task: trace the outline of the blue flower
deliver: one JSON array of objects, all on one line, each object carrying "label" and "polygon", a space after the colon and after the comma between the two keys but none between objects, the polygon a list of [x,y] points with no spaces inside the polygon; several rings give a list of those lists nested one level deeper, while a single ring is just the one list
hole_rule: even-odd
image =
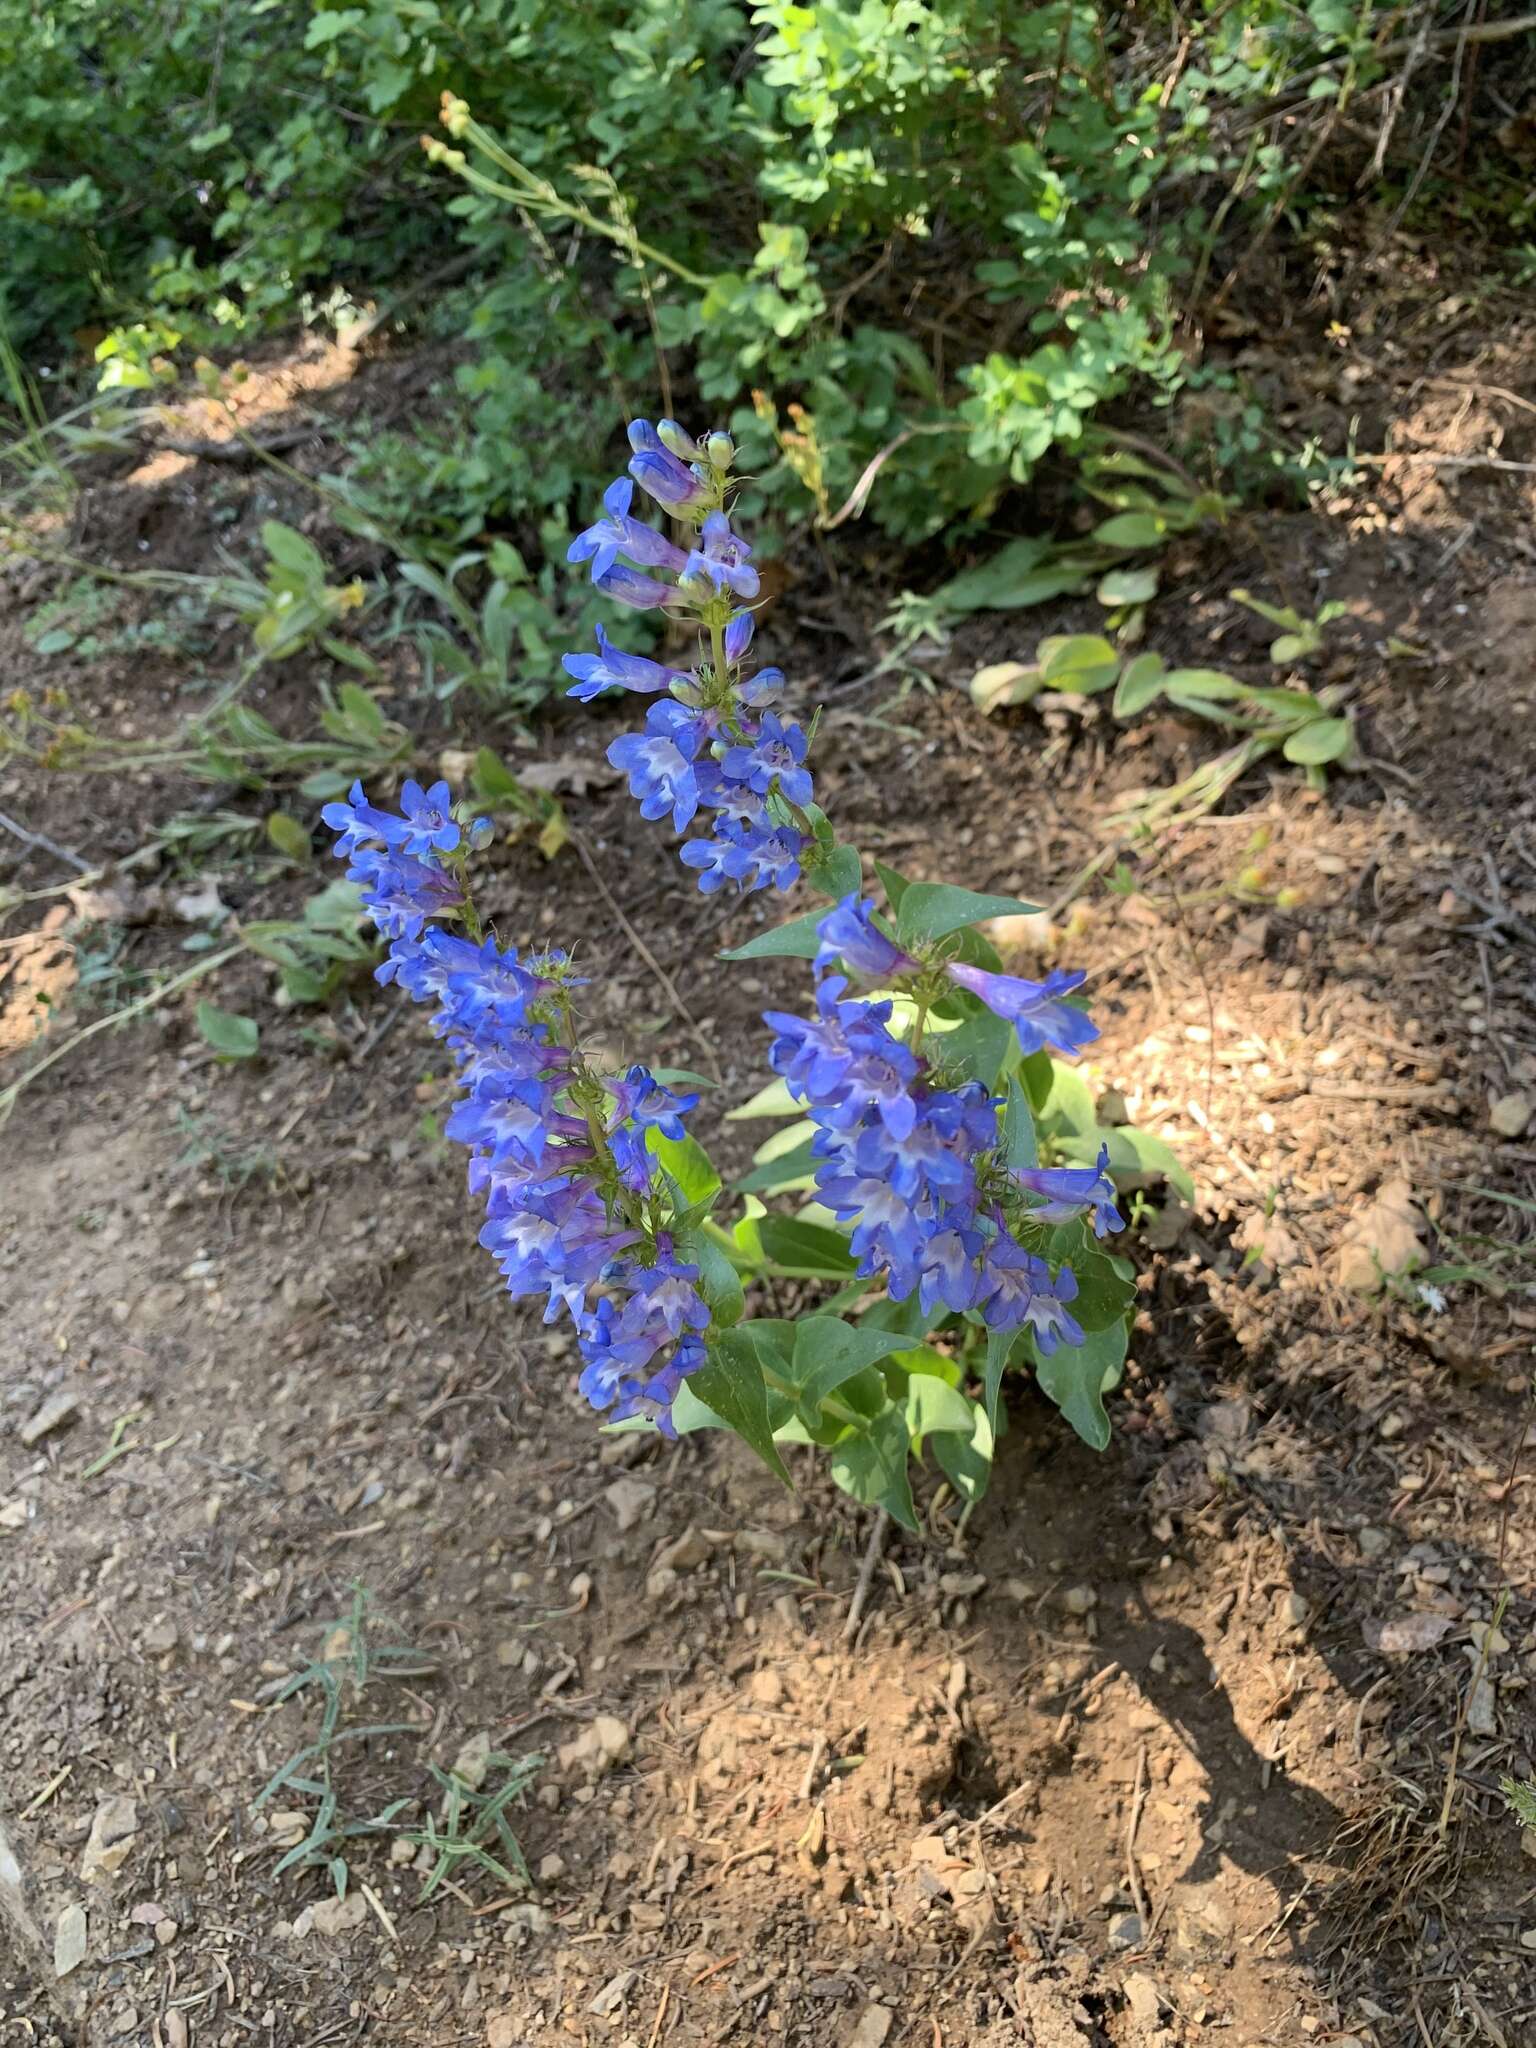
[{"label": "blue flower", "polygon": [[820,920],[817,928],[820,942],[814,963],[818,973],[838,958],[852,971],[881,982],[913,968],[918,964],[875,925],[875,904],[854,892],[846,897]]},{"label": "blue flower", "polygon": [[1085,981],[1084,972],[1053,970],[1043,983],[992,972],[961,962],[950,962],[945,970],[949,977],[979,997],[993,1013],[1013,1023],[1021,1049],[1027,1056],[1048,1046],[1073,1055],[1100,1035],[1084,1012],[1062,999]]},{"label": "blue flower", "polygon": [[1109,1156],[1107,1146],[1101,1145],[1097,1165],[1091,1168],[1012,1169],[1012,1177],[1023,1190],[1042,1197],[1040,1205],[1032,1207],[1028,1213],[1031,1221],[1056,1223],[1091,1210],[1095,1234],[1100,1237],[1125,1227],[1116,1205],[1116,1191],[1108,1175]]},{"label": "blue flower", "polygon": [[752,708],[760,708],[775,702],[782,692],[785,678],[781,669],[770,666],[761,669],[737,686],[737,696],[741,703]]},{"label": "blue flower", "polygon": [[801,858],[808,843],[805,836],[787,827],[727,820],[717,821],[717,835],[714,839],[689,841],[679,851],[684,864],[700,869],[700,891],[711,894],[732,880],[743,894],[771,885],[785,891],[799,879]]},{"label": "blue flower", "polygon": [[688,555],[655,529],[629,515],[634,487],[630,480],[622,477],[609,486],[602,499],[608,516],[583,531],[569,546],[566,559],[573,564],[590,560],[594,582],[621,557],[643,567],[661,567],[678,574],[688,565]]},{"label": "blue flower", "polygon": [[347,802],[336,801],[325,805],[321,814],[323,822],[339,836],[333,851],[338,857],[349,859],[358,848],[371,842],[401,848],[409,835],[409,828],[402,819],[374,807],[367,802],[361,782],[355,780]]},{"label": "blue flower", "polygon": [[628,437],[633,453],[628,467],[629,473],[647,494],[670,510],[681,512],[694,511],[714,503],[715,489],[666,448],[653,426],[648,421],[639,420],[629,423]]},{"label": "blue flower", "polygon": [[409,828],[404,844],[405,850],[418,858],[427,859],[435,852],[450,853],[458,848],[462,836],[460,827],[452,815],[448,783],[442,779],[425,792],[417,782],[407,779],[401,790],[401,809]]},{"label": "blue flower", "polygon": [[674,587],[639,572],[619,561],[605,567],[592,578],[594,586],[611,599],[637,610],[657,609],[677,601],[678,594]]},{"label": "blue flower", "polygon": [[724,636],[725,657],[733,665],[740,662],[750,646],[754,632],[754,619],[751,611],[741,610],[734,613],[726,625]]},{"label": "blue flower", "polygon": [[1069,1267],[1063,1266],[1053,1280],[1047,1263],[1024,1249],[1005,1231],[987,1249],[982,1268],[980,1312],[988,1327],[1006,1329],[1029,1325],[1040,1353],[1049,1357],[1061,1344],[1081,1345],[1086,1335],[1065,1306],[1077,1297],[1077,1279]]},{"label": "blue flower", "polygon": [[598,655],[564,655],[563,668],[578,680],[565,694],[582,702],[590,701],[610,687],[641,693],[655,693],[692,680],[688,674],[642,656],[630,654],[615,647],[600,623],[597,628]]},{"label": "blue flower", "polygon": [[811,801],[813,784],[810,772],[803,767],[808,742],[803,729],[767,712],[755,732],[749,732],[747,743],[728,747],[720,762],[725,777],[745,784],[759,794],[767,794],[776,786],[788,801],[803,806]]},{"label": "blue flower", "polygon": [[700,1099],[696,1091],[679,1093],[663,1085],[644,1065],[631,1065],[613,1091],[615,1099],[615,1120],[620,1123],[631,1121],[643,1130],[653,1128],[675,1142],[686,1136],[682,1119],[696,1107]]},{"label": "blue flower", "polygon": [[642,817],[655,821],[671,813],[675,830],[682,832],[699,807],[699,794],[691,762],[674,740],[661,733],[625,734],[607,748],[607,760],[628,776],[630,793],[640,801]]},{"label": "blue flower", "polygon": [[463,893],[457,881],[434,863],[425,862],[398,851],[383,851],[362,847],[354,853],[346,875],[360,888],[362,901],[376,927],[387,939],[417,940],[427,919],[460,909]]},{"label": "blue flower", "polygon": [[727,589],[738,598],[751,599],[759,593],[760,577],[750,561],[752,551],[749,545],[733,532],[724,511],[714,510],[704,519],[700,533],[700,544],[687,556],[683,576],[706,582],[716,594]]}]

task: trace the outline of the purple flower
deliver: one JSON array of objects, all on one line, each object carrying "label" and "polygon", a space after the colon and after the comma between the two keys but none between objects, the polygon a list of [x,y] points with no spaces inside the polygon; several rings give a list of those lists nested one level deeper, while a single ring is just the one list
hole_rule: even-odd
[{"label": "purple flower", "polygon": [[874,903],[853,893],[846,897],[820,920],[817,929],[821,941],[814,963],[818,972],[839,958],[851,971],[881,982],[918,964],[876,926]]},{"label": "purple flower", "polygon": [[706,581],[716,594],[727,589],[739,598],[750,599],[758,594],[761,579],[750,561],[752,551],[749,545],[733,532],[725,513],[717,509],[708,514],[701,527],[700,544],[688,555],[683,573],[686,578]]},{"label": "purple flower", "polygon": [[1044,983],[992,972],[961,962],[950,962],[945,970],[949,977],[979,997],[993,1013],[1013,1023],[1021,1049],[1027,1056],[1048,1046],[1072,1055],[1100,1035],[1085,1013],[1062,999],[1085,981],[1084,972],[1053,970]]},{"label": "purple flower", "polygon": [[642,1130],[653,1128],[672,1140],[681,1140],[685,1134],[682,1119],[696,1107],[700,1099],[698,1092],[678,1093],[665,1086],[645,1066],[636,1064],[630,1067],[614,1089],[616,1123],[633,1122]]},{"label": "purple flower", "polygon": [[687,565],[689,556],[658,531],[629,515],[634,486],[630,480],[622,477],[610,485],[602,498],[607,516],[582,532],[570,545],[566,558],[571,564],[591,560],[594,582],[622,556],[639,566],[664,568],[679,574]]},{"label": "purple flower", "polygon": [[564,655],[563,668],[578,680],[565,694],[582,702],[590,701],[609,687],[640,693],[655,693],[692,680],[689,674],[641,656],[630,654],[615,647],[600,623],[597,628],[598,655]]},{"label": "purple flower", "polygon": [[987,1248],[982,1267],[980,1309],[984,1322],[991,1328],[1009,1329],[1029,1324],[1042,1355],[1051,1355],[1060,1344],[1081,1345],[1086,1335],[1065,1307],[1078,1295],[1076,1276],[1064,1265],[1053,1281],[1046,1262],[1025,1250],[1005,1231]]},{"label": "purple flower", "polygon": [[754,634],[754,620],[751,611],[741,610],[734,613],[725,628],[724,644],[727,661],[734,665],[742,660],[750,645]]},{"label": "purple flower", "polygon": [[641,573],[617,561],[592,576],[594,586],[604,594],[615,601],[637,610],[656,609],[677,601],[677,592],[673,587]]},{"label": "purple flower", "polygon": [[802,806],[810,802],[813,786],[811,774],[803,766],[808,743],[803,729],[766,712],[755,734],[749,734],[749,743],[728,747],[720,763],[725,776],[766,796],[776,785],[789,802]]},{"label": "purple flower", "polygon": [[417,940],[427,919],[459,909],[463,894],[457,881],[436,865],[397,851],[386,852],[364,847],[357,850],[347,871],[348,879],[359,886],[363,903],[376,927],[388,940]]},{"label": "purple flower", "polygon": [[361,782],[355,780],[347,802],[335,801],[324,806],[321,815],[325,825],[339,836],[333,851],[338,857],[350,859],[359,847],[373,841],[395,847],[403,847],[411,830],[402,819],[374,807],[367,802]]},{"label": "purple flower", "polygon": [[834,976],[825,978],[817,988],[817,1019],[809,1020],[778,1012],[765,1013],[765,1021],[778,1033],[769,1053],[769,1063],[796,1095],[810,1103],[817,1118],[835,1128],[849,1128],[859,1121],[866,1109],[874,1108],[891,1137],[903,1139],[913,1131],[918,1113],[908,1088],[921,1069],[916,1056],[884,1028],[891,1012],[891,1004],[841,1000],[846,981]]},{"label": "purple flower", "polygon": [[433,852],[448,853],[458,848],[462,837],[461,830],[451,813],[451,799],[447,782],[442,779],[425,792],[417,782],[407,779],[401,790],[401,810],[410,827],[404,843],[406,852],[423,859],[429,859]]},{"label": "purple flower", "polygon": [[1059,1223],[1083,1212],[1091,1210],[1095,1235],[1102,1237],[1125,1226],[1116,1206],[1116,1191],[1108,1175],[1109,1156],[1107,1146],[1101,1145],[1097,1164],[1091,1168],[1012,1169],[1012,1177],[1023,1190],[1042,1197],[1041,1205],[1029,1209],[1031,1221]]},{"label": "purple flower", "polygon": [[741,703],[752,708],[760,708],[776,701],[782,691],[784,684],[783,672],[775,666],[761,668],[754,675],[738,685],[737,694]]},{"label": "purple flower", "polygon": [[648,421],[638,420],[629,424],[628,437],[633,453],[628,467],[630,476],[657,502],[674,511],[693,511],[713,503],[715,491],[665,446],[653,426]]},{"label": "purple flower", "polygon": [[729,879],[745,894],[770,885],[786,891],[799,879],[801,858],[808,840],[792,828],[723,820],[719,821],[715,839],[688,841],[679,851],[684,864],[700,869],[700,890],[706,894],[719,890]]},{"label": "purple flower", "polygon": [[699,794],[691,762],[674,740],[661,733],[626,734],[609,745],[606,759],[628,776],[630,793],[639,800],[643,818],[655,821],[671,813],[675,830],[683,831],[698,809]]}]

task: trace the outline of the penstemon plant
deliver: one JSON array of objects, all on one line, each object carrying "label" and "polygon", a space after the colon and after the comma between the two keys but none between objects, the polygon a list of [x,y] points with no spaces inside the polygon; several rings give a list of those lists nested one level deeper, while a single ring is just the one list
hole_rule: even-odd
[{"label": "penstemon plant", "polygon": [[[908,1459],[926,1445],[968,1504],[985,1491],[999,1430],[1004,1370],[1026,1364],[1081,1437],[1101,1449],[1110,1437],[1103,1396],[1123,1369],[1134,1290],[1132,1269],[1099,1242],[1121,1226],[1111,1168],[1181,1177],[1171,1153],[1140,1132],[1099,1129],[1086,1086],[1064,1061],[1098,1036],[1076,997],[1085,976],[1056,970],[1040,983],[1006,973],[981,925],[1034,906],[873,866],[882,897],[864,894],[864,864],[813,801],[809,734],[779,709],[782,673],[748,666],[758,574],[729,516],[734,450],[728,435],[632,423],[630,471],[604,494],[604,514],[569,550],[610,598],[694,622],[701,645],[687,670],[622,651],[599,629],[597,654],[565,657],[580,702],[614,689],[652,696],[643,727],[608,748],[647,819],[710,827],[679,850],[705,892],[805,886],[831,903],[763,932],[721,958],[801,957],[815,975],[813,1014],[767,1013],[769,1084],[732,1115],[786,1118],[735,1190],[741,1213],[722,1221],[723,1181],[683,1121],[699,1102],[700,1076],[639,1066],[605,1072],[582,1046],[575,966],[561,951],[522,956],[485,933],[469,885],[470,858],[485,829],[456,817],[447,786],[404,785],[399,814],[371,807],[359,786],[323,814],[389,950],[377,976],[436,1006],[432,1025],[456,1059],[463,1093],[445,1128],[470,1150],[470,1187],[486,1197],[485,1244],[516,1295],[544,1296],[546,1321],[569,1315],[584,1359],[580,1390],[611,1427],[679,1432],[732,1428],[783,1478],[783,1443],[824,1446],[838,1485],[916,1528]],[[793,1317],[745,1316],[745,1287],[767,1279],[831,1291]],[[636,485],[679,523],[683,545],[633,514]],[[768,1210],[762,1196],[805,1196],[794,1216]]]}]

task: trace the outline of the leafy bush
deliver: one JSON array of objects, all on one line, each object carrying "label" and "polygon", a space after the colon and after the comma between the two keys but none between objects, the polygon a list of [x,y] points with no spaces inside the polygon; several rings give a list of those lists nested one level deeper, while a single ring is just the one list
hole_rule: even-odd
[{"label": "leafy bush", "polygon": [[[114,381],[153,382],[174,347],[239,343],[268,324],[395,300],[472,346],[454,375],[455,407],[413,447],[393,435],[360,452],[357,480],[383,518],[427,526],[448,554],[493,518],[524,544],[555,542],[602,459],[586,430],[594,390],[614,417],[641,409],[640,394],[686,387],[735,433],[760,503],[778,496],[830,523],[875,462],[871,516],[903,540],[985,517],[1053,451],[1082,452],[1095,414],[1137,384],[1171,395],[1192,374],[1173,338],[1180,295],[1208,274],[1217,230],[1267,232],[1288,205],[1331,106],[1390,76],[1405,26],[1395,5],[1243,0],[1196,20],[1109,9],[1101,0],[756,0],[587,0],[427,0],[311,8],[286,0],[247,10],[199,0],[160,10],[122,0],[0,0],[0,58],[10,90],[0,166],[0,321],[35,359],[63,359],[83,331]],[[464,96],[476,120],[457,187],[416,148],[445,90]],[[1300,141],[1288,158],[1267,115],[1280,108]],[[553,597],[531,590],[527,616],[550,631]],[[1418,129],[1405,118],[1393,142],[1418,162]],[[444,267],[445,208],[464,248]],[[1419,8],[1429,47],[1446,34]]]}]

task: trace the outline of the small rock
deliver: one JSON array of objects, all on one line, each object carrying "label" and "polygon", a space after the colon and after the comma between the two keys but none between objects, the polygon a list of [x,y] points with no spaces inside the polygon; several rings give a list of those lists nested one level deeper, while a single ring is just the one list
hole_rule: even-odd
[{"label": "small rock", "polygon": [[986,1575],[979,1573],[966,1574],[960,1573],[945,1573],[940,1577],[940,1589],[945,1598],[972,1599],[984,1589],[988,1583]]},{"label": "small rock", "polygon": [[146,1652],[155,1655],[169,1654],[176,1648],[178,1637],[177,1625],[168,1619],[150,1625],[142,1634],[141,1645]]},{"label": "small rock", "polygon": [[1151,2030],[1158,2026],[1162,2005],[1162,1996],[1154,1980],[1145,1973],[1133,1972],[1124,1979],[1122,1988],[1133,2017],[1142,2029]]},{"label": "small rock", "polygon": [[1341,1241],[1337,1270],[1341,1284],[1358,1292],[1373,1293],[1381,1286],[1383,1277],[1412,1271],[1426,1262],[1426,1252],[1420,1232],[1421,1218],[1413,1203],[1411,1187],[1407,1181],[1399,1178],[1383,1185],[1375,1200],[1350,1222]]},{"label": "small rock", "polygon": [[706,1536],[696,1527],[690,1526],[684,1533],[663,1547],[655,1559],[653,1570],[669,1569],[678,1572],[695,1569],[704,1564],[712,1554],[711,1546]]},{"label": "small rock", "polygon": [[100,1803],[93,1817],[90,1833],[82,1860],[81,1877],[84,1882],[95,1882],[116,1872],[129,1857],[139,1825],[137,1802],[129,1795],[114,1795]]},{"label": "small rock", "polygon": [[67,1390],[59,1390],[49,1397],[19,1430],[19,1438],[23,1446],[31,1448],[50,1434],[73,1420],[80,1411],[80,1400],[76,1394]]},{"label": "small rock", "polygon": [[1108,1924],[1108,1942],[1112,1949],[1131,1949],[1141,1944],[1143,1937],[1142,1923],[1138,1914],[1129,1912],[1116,1915]]},{"label": "small rock", "polygon": [[488,1732],[480,1731],[468,1739],[461,1748],[451,1768],[452,1774],[474,1792],[483,1787],[489,1771],[492,1742]]},{"label": "small rock", "polygon": [[499,2016],[490,2019],[487,2024],[486,2048],[525,2048],[524,2038],[519,2034],[516,2021],[506,2016]]},{"label": "small rock", "polygon": [[783,1536],[773,1531],[755,1528],[737,1531],[732,1539],[732,1547],[740,1555],[772,1562],[781,1562],[788,1556],[788,1544]]},{"label": "small rock", "polygon": [[1065,1589],[1061,1595],[1061,1604],[1067,1613],[1080,1617],[1085,1616],[1095,1608],[1098,1602],[1098,1594],[1092,1586],[1081,1585]]},{"label": "small rock", "polygon": [[601,1775],[626,1754],[630,1742],[629,1731],[623,1722],[612,1716],[599,1715],[573,1741],[560,1747],[558,1758],[562,1769],[581,1768],[590,1778]]},{"label": "small rock", "polygon": [[781,1705],[785,1696],[783,1682],[778,1673],[771,1669],[762,1669],[753,1674],[749,1687],[749,1694],[755,1704],[771,1708]]},{"label": "small rock", "polygon": [[1536,1950],[1536,1927],[1522,1932],[1519,1937],[1520,1947],[1529,1950]]},{"label": "small rock", "polygon": [[1283,1618],[1288,1626],[1296,1628],[1304,1628],[1312,1615],[1312,1603],[1300,1592],[1293,1590],[1286,1594],[1282,1608]]},{"label": "small rock", "polygon": [[0,1504],[0,1531],[16,1531],[25,1527],[29,1519],[29,1510],[26,1502],[19,1497]]},{"label": "small rock", "polygon": [[618,2010],[639,1978],[638,1970],[631,1968],[620,1972],[610,1979],[594,1997],[586,2008],[590,2015],[604,2017]]},{"label": "small rock", "polygon": [[389,1859],[391,1865],[399,1868],[408,1867],[416,1857],[418,1846],[416,1842],[406,1837],[397,1837],[391,1843]]},{"label": "small rock", "polygon": [[272,1814],[269,1823],[269,1830],[274,1846],[285,1849],[295,1847],[305,1838],[309,1831],[309,1818],[306,1813],[296,1810],[283,1810]]},{"label": "small rock", "polygon": [[60,1978],[67,1976],[83,1961],[86,1952],[88,1931],[86,1915],[83,1906],[73,1902],[62,1912],[56,1928],[54,1957],[55,1975]]},{"label": "small rock", "polygon": [[355,1892],[343,1899],[326,1898],[310,1908],[308,1916],[312,1929],[323,1936],[334,1938],[365,1923],[368,1911],[366,1901],[361,1892]]},{"label": "small rock", "polygon": [[871,2004],[862,2014],[848,2048],[883,2048],[894,2023],[894,2015],[890,2008],[877,2004]]},{"label": "small rock", "polygon": [[1378,1528],[1367,1526],[1361,1528],[1357,1533],[1356,1540],[1363,1558],[1373,1559],[1384,1555],[1391,1545],[1391,1538],[1388,1533]]},{"label": "small rock", "polygon": [[1383,1440],[1390,1441],[1395,1440],[1403,1434],[1407,1426],[1406,1418],[1399,1412],[1393,1411],[1383,1416],[1378,1425],[1378,1433]]},{"label": "small rock", "polygon": [[542,1857],[537,1870],[537,1878],[540,1883],[554,1883],[566,1874],[567,1868],[565,1860],[557,1853],[552,1852]]},{"label": "small rock", "polygon": [[1507,1139],[1516,1139],[1525,1134],[1531,1120],[1533,1106],[1529,1097],[1519,1093],[1512,1093],[1499,1098],[1492,1103],[1489,1116],[1490,1125],[1496,1134]]},{"label": "small rock", "polygon": [[651,1512],[656,1496],[655,1485],[626,1475],[615,1481],[605,1489],[604,1496],[613,1511],[619,1533],[627,1533]]},{"label": "small rock", "polygon": [[168,1947],[176,1938],[179,1932],[179,1923],[170,1917],[164,1917],[156,1922],[153,1929],[154,1937],[159,1946]]}]

